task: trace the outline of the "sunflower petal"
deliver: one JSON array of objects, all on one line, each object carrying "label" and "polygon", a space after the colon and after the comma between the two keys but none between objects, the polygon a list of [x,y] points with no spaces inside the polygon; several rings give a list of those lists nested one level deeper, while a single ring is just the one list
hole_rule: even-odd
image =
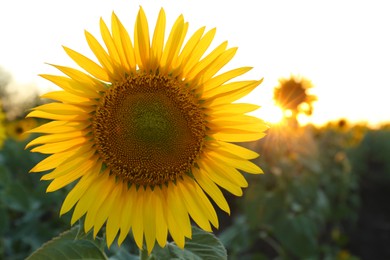
[{"label": "sunflower petal", "polygon": [[133,217],[134,217],[134,213],[137,209],[137,191],[135,185],[132,185],[126,192],[124,195],[126,197],[125,204],[123,208],[120,226],[120,234],[118,238],[118,244],[121,245],[128,234],[132,225]]},{"label": "sunflower petal", "polygon": [[117,79],[121,76],[119,72],[116,73],[115,69],[115,65],[113,60],[96,39],[92,34],[85,30],[85,36],[87,41],[90,48],[93,52],[101,65],[102,65],[104,69],[108,74],[110,78],[110,81]]},{"label": "sunflower petal", "polygon": [[140,9],[138,13],[136,22],[135,27],[134,36],[135,52],[136,60],[140,67],[144,69],[145,70],[149,69],[150,45],[149,33],[149,29],[147,19],[142,7],[140,7]]},{"label": "sunflower petal", "polygon": [[126,71],[130,72],[131,70],[135,70],[136,66],[136,63],[134,50],[132,42],[128,33],[114,12],[112,15],[112,31],[113,39],[117,48],[121,60],[125,67]]},{"label": "sunflower petal", "polygon": [[110,246],[114,240],[120,228],[121,219],[123,215],[123,214],[127,214],[128,212],[123,213],[124,205],[125,203],[128,198],[124,195],[127,193],[127,183],[118,182],[118,186],[116,188],[119,192],[118,196],[115,201],[112,202],[116,204],[111,208],[112,212],[110,214],[109,213],[107,218],[106,233],[107,246],[110,247]]},{"label": "sunflower petal", "polygon": [[229,214],[230,214],[230,209],[228,204],[223,194],[220,189],[216,186],[214,182],[205,175],[200,172],[201,171],[196,168],[194,168],[192,173],[193,173],[195,178],[197,182],[201,187],[214,201],[220,208]]},{"label": "sunflower petal", "polygon": [[147,187],[145,191],[145,199],[143,207],[144,209],[143,213],[144,227],[145,240],[147,248],[148,253],[150,254],[155,244],[156,238],[156,224],[157,224],[155,219],[156,215],[156,205],[154,204],[155,200],[153,200],[153,192],[150,187]]},{"label": "sunflower petal", "polygon": [[63,47],[64,49],[67,54],[82,68],[93,76],[103,81],[108,82],[110,81],[110,77],[109,77],[107,72],[100,66],[93,61],[81,54],[71,49],[64,46]]},{"label": "sunflower petal", "polygon": [[157,241],[160,246],[160,247],[164,247],[166,245],[167,239],[168,229],[164,212],[163,203],[163,196],[162,192],[160,188],[156,188],[153,190],[152,197],[152,203],[155,207],[155,211],[156,231],[156,237]]},{"label": "sunflower petal", "polygon": [[153,70],[157,69],[160,64],[160,61],[162,56],[164,44],[165,29],[166,23],[166,18],[165,14],[164,9],[161,8],[159,13],[154,32],[151,49],[151,69]]},{"label": "sunflower petal", "polygon": [[185,177],[184,181],[178,181],[176,185],[177,185],[179,194],[178,195],[182,198],[187,209],[192,218],[200,227],[206,231],[211,232],[212,230],[209,222],[207,217],[204,213],[204,209],[201,206],[196,196],[193,192],[195,191],[195,183],[186,178]]},{"label": "sunflower petal", "polygon": [[[178,17],[173,26],[167,42],[162,55],[161,62],[161,66],[162,68],[169,67],[175,55],[176,57],[179,52],[182,43],[182,39],[184,27],[184,18],[182,15]],[[162,72],[166,73],[168,71],[166,70]]]},{"label": "sunflower petal", "polygon": [[203,55],[207,49],[210,45],[215,35],[216,31],[216,29],[214,28],[207,32],[196,45],[191,53],[191,55],[189,55],[189,59],[186,61],[181,73],[182,77],[187,78],[188,76],[189,71],[193,68]]},{"label": "sunflower petal", "polygon": [[143,247],[143,242],[144,226],[144,222],[143,215],[144,215],[143,211],[145,200],[145,192],[143,187],[140,187],[137,191],[137,199],[135,203],[136,207],[134,213],[133,211],[134,216],[132,219],[132,228],[134,239],[138,247],[141,248]]}]

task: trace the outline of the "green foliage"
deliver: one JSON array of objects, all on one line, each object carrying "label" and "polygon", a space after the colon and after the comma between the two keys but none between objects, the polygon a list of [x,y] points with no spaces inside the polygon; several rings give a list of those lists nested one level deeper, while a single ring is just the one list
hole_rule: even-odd
[{"label": "green foliage", "polygon": [[181,249],[176,246],[175,243],[169,243],[163,248],[156,247],[153,251],[150,259],[171,259],[194,260],[200,260],[204,259],[217,260],[227,259],[227,253],[224,245],[220,242],[218,238],[211,233],[206,232],[196,227],[192,227],[192,239],[186,239],[186,242],[184,250]]},{"label": "green foliage", "polygon": [[25,259],[29,253],[69,226],[67,218],[58,218],[59,208],[64,195],[63,192],[57,192],[50,195],[45,194],[45,190],[47,183],[39,181],[39,176],[35,176],[27,172],[44,157],[32,153],[23,149],[27,141],[19,142],[9,139],[5,143],[3,148],[0,153],[0,231],[1,235],[0,242],[0,259]]},{"label": "green foliage", "polygon": [[76,239],[77,235],[79,232],[79,228],[80,227],[76,226],[69,230],[65,232],[44,244],[44,245],[27,258],[27,260],[42,260],[40,259],[55,260],[60,258],[63,259],[108,259],[105,255],[103,250],[104,246],[103,246],[89,236],[89,237],[80,238]]},{"label": "green foliage", "polygon": [[[250,185],[245,192],[245,196],[239,212],[241,212],[237,221],[220,235],[221,239],[227,247],[231,259],[240,259],[244,256],[250,259],[260,254],[267,259],[278,257],[282,259],[337,259],[339,252],[347,246],[349,241],[347,233],[353,228],[358,216],[357,211],[359,206],[358,183],[358,175],[351,171],[350,152],[359,142],[363,133],[363,128],[351,128],[346,131],[340,127],[331,125],[318,129],[311,126],[297,129],[283,125],[271,128],[266,138],[252,146],[258,149],[261,156],[257,162],[261,165],[265,173],[261,176],[254,176],[248,175]],[[240,247],[236,245],[238,239]]]},{"label": "green foliage", "polygon": [[226,250],[221,242],[212,234],[195,227],[192,228],[192,239],[186,239],[185,249],[181,249],[173,242],[169,243],[163,248],[156,246],[149,256],[145,250],[140,253],[140,257],[118,247],[113,248],[108,252],[110,256],[105,255],[104,242],[99,239],[94,239],[90,233],[83,234],[78,225],[71,229],[54,238],[46,243],[27,258],[27,260],[54,259],[52,260],[60,259],[107,259],[114,260],[145,259],[153,260],[166,259],[197,260],[207,259],[214,260],[220,260],[227,259],[227,255]]},{"label": "green foliage", "polygon": [[[318,259],[359,260],[355,255],[356,250],[350,253],[351,243],[355,243],[354,236],[368,236],[361,228],[365,217],[373,223],[388,223],[383,219],[378,219],[387,207],[385,192],[390,190],[390,133],[389,129],[369,130],[363,126],[348,126],[342,123],[317,128],[309,126],[302,128],[291,128],[287,126],[272,127],[265,139],[251,145],[252,149],[258,150],[261,156],[256,162],[263,168],[265,175],[246,175],[249,185],[242,198],[229,199],[232,207],[232,216],[228,219],[233,222],[228,225],[221,224],[219,239],[210,234],[194,227],[192,240],[187,239],[185,249],[181,250],[172,242],[168,242],[166,247],[162,248],[156,246],[150,255],[140,255],[145,259],[226,259],[228,254],[229,259]],[[30,140],[23,141],[7,140],[0,154],[0,259],[26,259],[30,254],[30,259],[58,259],[59,254],[64,255],[64,259],[87,258],[118,260],[140,258],[137,248],[130,235],[120,247],[114,244],[108,249],[101,238],[104,233],[104,228],[95,240],[88,234],[78,233],[77,227],[63,233],[69,226],[69,214],[59,218],[59,210],[69,188],[46,194],[45,190],[48,184],[39,180],[40,174],[27,172],[37,163],[42,160],[44,156],[24,150],[24,146]],[[362,206],[368,199],[380,203],[379,208]],[[373,231],[372,236],[379,235]],[[361,195],[365,191],[363,201]]]}]

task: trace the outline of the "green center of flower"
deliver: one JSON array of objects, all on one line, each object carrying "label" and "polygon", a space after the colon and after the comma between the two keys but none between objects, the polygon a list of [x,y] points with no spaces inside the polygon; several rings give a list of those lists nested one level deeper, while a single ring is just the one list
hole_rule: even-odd
[{"label": "green center of flower", "polygon": [[129,77],[123,81],[112,85],[105,93],[93,119],[94,138],[97,150],[105,163],[116,176],[129,182],[139,185],[160,185],[169,181],[174,181],[184,174],[188,173],[201,152],[206,129],[204,115],[197,101],[192,94],[188,92],[182,82],[165,76],[155,75],[137,75]]}]

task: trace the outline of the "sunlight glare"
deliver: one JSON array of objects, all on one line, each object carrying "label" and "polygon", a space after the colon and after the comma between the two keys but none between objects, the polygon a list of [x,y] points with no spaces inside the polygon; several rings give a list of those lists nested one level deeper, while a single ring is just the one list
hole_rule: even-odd
[{"label": "sunlight glare", "polygon": [[269,123],[274,124],[280,123],[283,119],[283,110],[279,107],[273,104],[269,104],[263,106],[259,109],[253,112],[253,115],[257,117],[262,118],[265,122]]}]

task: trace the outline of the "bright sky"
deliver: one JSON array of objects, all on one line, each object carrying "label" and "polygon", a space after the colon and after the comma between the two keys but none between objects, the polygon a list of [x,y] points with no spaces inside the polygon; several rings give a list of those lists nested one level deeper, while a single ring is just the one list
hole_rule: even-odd
[{"label": "bright sky", "polygon": [[273,88],[277,85],[279,77],[288,77],[292,74],[298,74],[311,80],[314,85],[311,93],[318,96],[311,121],[319,124],[340,118],[348,118],[349,122],[363,121],[374,125],[384,121],[390,121],[390,105],[388,92],[390,71],[390,15],[387,1],[332,0],[322,1],[306,0],[273,0],[232,0],[142,0],[68,0],[64,1],[42,0],[0,0],[0,67],[11,73],[14,80],[13,86],[22,88],[25,93],[34,87],[47,91],[52,85],[36,75],[39,73],[58,73],[44,62],[71,66],[75,66],[62,50],[61,45],[69,47],[87,55],[93,57],[84,38],[84,28],[98,37],[99,18],[103,17],[109,24],[111,12],[115,11],[129,31],[133,30],[134,22],[139,5],[143,6],[149,21],[149,27],[153,28],[160,8],[165,7],[168,29],[180,13],[189,23],[189,34],[205,24],[210,29],[217,26],[217,33],[213,47],[228,39],[230,47],[239,46],[238,52],[228,68],[243,66],[254,66],[253,70],[242,77],[246,79],[256,79],[264,77],[264,83],[244,100],[264,106],[258,115],[270,121]]}]

